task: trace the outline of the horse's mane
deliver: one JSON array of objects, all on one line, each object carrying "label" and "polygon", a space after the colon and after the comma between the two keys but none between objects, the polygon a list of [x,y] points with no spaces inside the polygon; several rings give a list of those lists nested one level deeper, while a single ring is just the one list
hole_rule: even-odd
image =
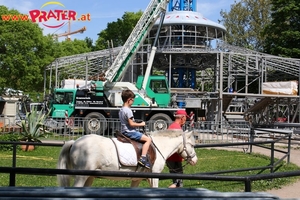
[{"label": "horse's mane", "polygon": [[169,137],[171,138],[175,137],[182,136],[183,132],[182,130],[178,129],[179,130],[175,129],[177,130],[163,130],[150,132],[149,135],[154,136]]}]

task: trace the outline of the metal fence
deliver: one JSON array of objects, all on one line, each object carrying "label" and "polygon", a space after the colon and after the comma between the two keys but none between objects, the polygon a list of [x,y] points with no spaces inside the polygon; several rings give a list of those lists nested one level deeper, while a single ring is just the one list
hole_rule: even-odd
[{"label": "metal fence", "polygon": [[[175,174],[131,173],[88,171],[48,169],[24,168],[16,167],[17,152],[16,147],[20,142],[0,142],[0,144],[14,144],[13,152],[12,167],[0,167],[0,173],[10,173],[10,186],[15,186],[16,176],[18,174],[39,174],[50,175],[52,176],[58,174],[72,174],[104,176],[133,177],[141,177],[167,179],[174,178],[197,180],[214,180],[239,181],[245,183],[245,192],[251,192],[251,185],[252,181],[285,177],[300,176],[300,171],[287,172],[283,173],[274,173],[274,170],[285,158],[289,164],[290,156],[291,138],[292,132],[282,131],[270,131],[274,136],[275,132],[279,138],[262,142],[254,142],[254,139],[262,136],[267,130],[258,129],[256,130],[238,126],[232,127],[218,123],[206,122],[201,124],[197,124],[191,128],[189,123],[184,126],[186,130],[190,129],[194,131],[194,135],[198,142],[195,148],[218,147],[230,147],[237,146],[242,147],[246,146],[251,148],[253,145],[268,149],[271,151],[270,163],[266,166],[258,166],[253,168],[235,169],[214,172],[190,174]],[[62,126],[56,134],[55,132],[55,137],[61,137],[65,140],[74,137],[81,136],[85,132],[74,132],[75,128],[78,129],[78,126],[71,127]],[[253,170],[265,170],[270,169],[270,174],[260,174],[248,176],[229,176],[219,175],[233,172]],[[281,140],[288,140],[288,145],[286,151],[276,149],[275,144]],[[44,142],[35,145],[50,146],[61,146],[63,142],[57,143],[50,143]],[[276,152],[283,153],[283,157],[277,161],[275,161],[274,153]],[[120,124],[117,120],[113,120],[111,124],[115,124],[112,128],[120,128]],[[56,121],[55,123],[53,128],[59,127]],[[268,147],[269,144],[272,147]],[[110,137],[111,135],[106,135]]]},{"label": "metal fence", "polygon": [[[150,173],[138,173],[136,172],[132,173],[128,172],[110,171],[88,170],[72,170],[52,169],[30,168],[24,168],[16,166],[17,160],[17,145],[24,143],[16,142],[0,142],[0,144],[13,144],[12,161],[12,167],[0,167],[0,173],[9,173],[9,186],[15,186],[17,174],[37,174],[48,175],[53,176],[58,174],[81,175],[88,175],[100,177],[106,177],[104,176],[115,177],[133,177],[148,178],[171,179],[176,178],[180,179],[199,180],[208,180],[231,181],[236,181],[243,182],[245,186],[245,192],[251,192],[251,185],[253,181],[296,176],[300,176],[300,171],[296,171],[280,173],[275,173],[274,170],[285,158],[289,164],[290,151],[291,139],[291,134],[286,134],[281,137],[275,140],[262,142],[247,142],[247,145],[251,146],[254,145],[263,148],[269,149],[271,153],[270,162],[267,166],[258,166],[250,168],[237,169],[233,169],[220,171],[209,172],[205,173],[185,174],[172,174]],[[262,174],[241,176],[221,175],[219,174],[226,174],[236,172],[246,171],[253,170],[265,170],[267,169],[271,170],[269,174]],[[241,143],[234,143],[230,144],[204,144],[196,145],[195,148],[217,147],[242,146],[244,145]],[[275,144],[281,140],[285,140],[283,139],[287,139],[289,144],[286,151],[279,150],[275,148]],[[33,144],[43,146],[48,146],[59,147],[63,145],[62,143],[26,143],[27,144]],[[283,157],[277,161],[275,161],[274,152],[279,152],[283,154]],[[266,145],[270,145],[272,147],[264,146]]]},{"label": "metal fence", "polygon": [[4,133],[11,132],[19,132],[20,130],[20,126],[16,125],[21,121],[15,119],[15,117],[3,116],[1,116],[0,119],[0,132]]},{"label": "metal fence", "polygon": [[[243,123],[231,125],[227,123],[223,123],[211,121],[199,121],[192,123],[188,122],[183,126],[183,130],[188,131],[194,131],[194,135],[197,143],[224,143],[241,142],[245,142],[249,141],[250,135],[250,128],[248,124]],[[66,125],[66,121],[64,118],[58,119],[48,118],[45,124],[45,131],[50,132],[51,134],[50,139],[57,140],[65,140],[75,139],[84,135],[85,135],[84,127],[87,122],[84,118],[68,118],[68,122]],[[104,119],[99,119],[100,123],[100,133],[96,133],[106,137],[114,137],[117,131],[121,131],[121,124],[119,119],[109,118]],[[6,133],[11,132],[18,133],[22,132],[22,128],[18,124],[19,122],[13,125],[0,127],[0,133]],[[160,128],[160,125],[153,121],[147,121],[145,129],[140,129],[141,132],[145,131],[149,132]],[[172,120],[168,122],[163,122],[169,125],[172,123]],[[0,119],[7,120],[6,118],[2,118]]]},{"label": "metal fence", "polygon": [[[190,122],[188,122],[183,126],[183,130],[188,131],[194,131],[194,135],[197,143],[217,143],[240,142],[245,142],[249,141],[250,135],[250,129],[248,125],[244,124],[229,126],[228,124],[216,122],[206,121],[196,122],[191,126]],[[72,139],[85,135],[84,128],[84,124],[87,123],[83,118],[75,118],[69,119],[69,123],[67,126],[63,118],[59,121],[51,119],[46,122],[47,130],[53,133],[53,139],[67,140]],[[100,120],[101,131],[99,135],[110,137],[114,137],[117,131],[121,131],[121,124],[119,119],[108,118],[104,120]],[[147,121],[145,129],[140,128],[141,133],[144,131],[149,132],[161,128],[153,121]],[[169,122],[165,122],[168,126],[173,122],[171,121]]]}]

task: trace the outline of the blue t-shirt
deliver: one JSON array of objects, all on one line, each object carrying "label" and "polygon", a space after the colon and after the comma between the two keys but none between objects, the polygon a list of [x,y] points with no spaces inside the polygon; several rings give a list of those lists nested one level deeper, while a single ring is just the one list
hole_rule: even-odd
[{"label": "blue t-shirt", "polygon": [[131,132],[136,132],[136,129],[135,128],[130,126],[128,122],[128,119],[132,119],[134,122],[134,118],[133,113],[131,109],[127,107],[122,107],[119,112],[119,117],[121,124],[121,133],[128,132],[128,133]]}]

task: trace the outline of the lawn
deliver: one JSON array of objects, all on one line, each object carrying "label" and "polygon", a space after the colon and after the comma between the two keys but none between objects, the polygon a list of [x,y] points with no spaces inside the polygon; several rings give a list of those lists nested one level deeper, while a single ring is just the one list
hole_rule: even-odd
[{"label": "lawn", "polygon": [[[216,171],[221,170],[227,170],[263,166],[269,165],[270,160],[267,156],[256,154],[246,154],[242,152],[210,149],[197,149],[198,162],[196,166],[187,165],[184,170],[184,174],[191,174]],[[18,149],[17,156],[17,160],[16,167],[43,168],[55,169],[57,160],[61,147],[51,147],[39,146],[36,150],[29,152],[24,152]],[[184,180],[184,187],[191,188],[205,188],[210,190],[214,190],[222,192],[239,192],[244,191],[244,183],[238,182],[194,180]],[[22,174],[16,176],[16,186],[28,186],[53,187],[57,186],[56,176],[26,175],[20,175]],[[278,188],[289,183],[296,181],[298,177],[294,177],[290,178],[280,178],[272,180],[257,181],[252,183],[252,191],[264,191],[273,188]],[[93,187],[130,187],[130,181],[115,181],[97,178],[94,182]],[[1,167],[8,167],[12,166],[12,151],[0,151]],[[293,164],[282,163],[276,172],[281,172],[299,170],[299,167]],[[0,173],[0,186],[9,186],[9,174]],[[252,175],[257,174],[261,171],[244,171],[246,172],[232,173],[229,175]],[[171,184],[170,180],[161,180],[159,186],[162,187],[167,187]],[[143,181],[139,187],[149,187],[146,181]],[[163,173],[168,173],[168,169],[165,167]],[[269,170],[266,170],[261,173],[269,173]]]}]

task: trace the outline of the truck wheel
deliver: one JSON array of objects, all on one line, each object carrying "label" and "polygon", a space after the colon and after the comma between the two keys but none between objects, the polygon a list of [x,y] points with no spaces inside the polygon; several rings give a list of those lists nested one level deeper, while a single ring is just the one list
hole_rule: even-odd
[{"label": "truck wheel", "polygon": [[151,124],[149,125],[150,129],[150,131],[154,131],[165,130],[169,127],[168,126],[172,121],[172,119],[166,114],[159,113],[154,115],[150,118],[149,123]]},{"label": "truck wheel", "polygon": [[96,134],[101,135],[99,134],[104,134],[104,133],[107,128],[107,121],[105,117],[100,113],[96,112],[91,112],[93,113],[89,113],[84,119],[84,128],[85,134]]}]

